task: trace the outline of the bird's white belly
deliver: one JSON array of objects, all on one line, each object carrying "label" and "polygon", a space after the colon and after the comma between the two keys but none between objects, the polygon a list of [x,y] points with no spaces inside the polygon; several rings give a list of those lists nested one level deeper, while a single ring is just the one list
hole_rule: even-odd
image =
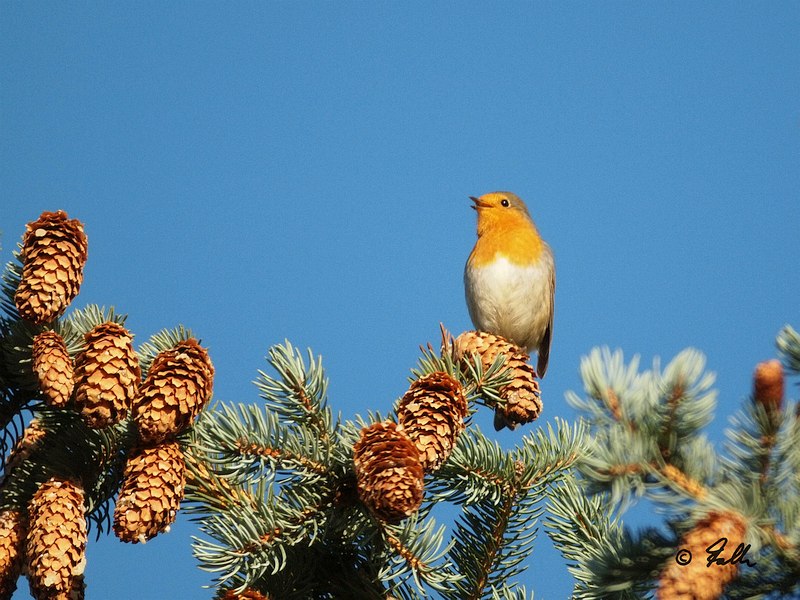
[{"label": "bird's white belly", "polygon": [[550,261],[545,256],[532,266],[520,266],[500,257],[490,264],[477,268],[466,268],[465,273],[465,287],[469,312],[475,328],[503,336],[518,345],[530,351],[539,345],[549,322],[551,311],[552,285]]}]

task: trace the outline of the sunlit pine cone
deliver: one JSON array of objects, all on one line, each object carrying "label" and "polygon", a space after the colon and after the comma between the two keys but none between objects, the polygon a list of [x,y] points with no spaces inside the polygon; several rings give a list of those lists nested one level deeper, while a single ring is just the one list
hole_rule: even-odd
[{"label": "sunlit pine cone", "polygon": [[168,442],[152,447],[142,448],[129,457],[124,471],[123,482],[115,507],[113,528],[118,538],[126,542],[144,542],[167,530],[174,521],[184,495],[186,466],[183,453],[177,442]]},{"label": "sunlit pine cone", "polygon": [[39,486],[29,505],[29,527],[26,540],[26,565],[32,594],[36,599],[69,598],[75,579],[83,574],[85,566],[85,551],[87,535],[83,489],[73,482],[57,478],[53,478]]},{"label": "sunlit pine cone", "polygon": [[[738,575],[739,564],[713,564],[708,566],[708,548],[712,546],[716,549],[720,548],[719,540],[726,538],[725,548],[719,554],[719,559],[730,560],[738,545],[743,542],[747,527],[746,522],[740,514],[729,511],[723,512],[711,512],[684,535],[679,544],[676,556],[672,556],[660,577],[656,596],[657,600],[715,600],[721,597],[726,585]],[[691,556],[691,562],[682,565],[676,558]]]},{"label": "sunlit pine cone", "polygon": [[512,380],[499,390],[501,398],[505,400],[504,404],[495,407],[495,428],[500,429],[505,426],[513,430],[517,425],[528,423],[538,418],[543,406],[535,369],[529,363],[530,356],[522,349],[499,336],[481,331],[465,331],[452,342],[456,357],[463,365],[470,361],[471,354],[477,354],[480,358],[484,370],[488,369],[500,354],[505,355],[504,369],[511,369]]},{"label": "sunlit pine cone", "polygon": [[133,415],[141,437],[146,443],[157,443],[182,432],[190,425],[210,399],[212,394],[214,369],[207,352],[193,337],[179,343],[174,347],[160,353],[155,357],[134,404]]},{"label": "sunlit pine cone", "polygon": [[21,511],[7,509],[0,512],[0,598],[10,598],[17,587],[17,581],[22,568],[25,536],[25,516]]},{"label": "sunlit pine cone", "polygon": [[500,389],[500,395],[506,402],[502,405],[498,405],[495,410],[495,428],[500,429],[505,426],[512,430],[519,424],[525,424],[537,419],[542,410],[543,405],[535,370],[524,358],[512,354],[506,361],[506,368],[511,369],[513,374],[512,380]]},{"label": "sunlit pine cone", "polygon": [[774,359],[759,363],[756,367],[753,378],[754,384],[753,396],[755,401],[763,406],[769,415],[776,415],[782,410],[784,399],[784,378],[783,369],[780,361]]},{"label": "sunlit pine cone", "polygon": [[62,314],[78,293],[83,279],[83,268],[87,258],[87,240],[81,221],[69,219],[64,211],[42,213],[38,220],[27,224],[20,257],[23,263],[22,277],[15,295],[15,303],[22,318],[37,324],[49,323]]},{"label": "sunlit pine cone", "polygon": [[390,523],[396,523],[409,516],[419,509],[423,495],[423,480],[424,474],[418,449],[402,429],[394,423],[388,422],[376,423],[362,429],[360,438],[354,447],[354,461],[359,498],[377,518]]},{"label": "sunlit pine cone", "polygon": [[17,467],[30,457],[30,456],[39,446],[46,435],[46,431],[39,420],[35,418],[33,418],[23,432],[23,435],[17,440],[7,458],[6,457],[5,473],[7,477]]},{"label": "sunlit pine cone", "polygon": [[399,402],[397,409],[398,420],[403,429],[419,450],[421,463],[425,472],[432,472],[447,460],[456,442],[458,435],[464,430],[464,419],[467,414],[467,403],[461,384],[445,372],[433,372],[414,381]]},{"label": "sunlit pine cone", "polygon": [[482,331],[474,331],[470,330],[462,333],[451,342],[455,351],[455,358],[460,361],[470,361],[470,354],[476,354],[480,357],[482,365],[485,371],[492,365],[498,355],[503,354],[507,357],[514,355],[520,355],[527,360],[529,356],[523,349],[500,336]]},{"label": "sunlit pine cone", "polygon": [[75,403],[85,422],[92,428],[104,428],[121,421],[128,413],[141,381],[141,371],[137,356],[132,345],[132,335],[122,326],[113,322],[108,322],[96,326],[85,334],[85,347],[75,358]]},{"label": "sunlit pine cone", "polygon": [[39,387],[48,405],[59,408],[63,407],[68,403],[74,387],[73,365],[63,338],[56,331],[44,331],[35,336],[32,345],[32,362],[33,370],[37,377]]}]

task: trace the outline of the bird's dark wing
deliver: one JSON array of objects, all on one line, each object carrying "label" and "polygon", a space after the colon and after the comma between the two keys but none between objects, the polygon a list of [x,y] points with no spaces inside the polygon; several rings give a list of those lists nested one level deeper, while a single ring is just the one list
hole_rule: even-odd
[{"label": "bird's dark wing", "polygon": [[543,378],[547,370],[551,345],[553,325],[554,307],[555,281],[555,269],[553,269],[550,284],[550,318],[543,337],[538,349],[537,375],[541,378]]}]

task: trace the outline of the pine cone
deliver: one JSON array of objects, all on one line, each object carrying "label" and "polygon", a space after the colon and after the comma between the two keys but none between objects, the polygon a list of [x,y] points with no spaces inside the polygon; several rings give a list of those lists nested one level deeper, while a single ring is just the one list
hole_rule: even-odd
[{"label": "pine cone", "polygon": [[480,358],[484,371],[491,366],[498,355],[503,354],[509,357],[513,355],[519,355],[528,359],[529,355],[521,348],[508,341],[503,337],[482,331],[465,331],[451,342],[455,351],[456,360],[469,362],[471,354],[477,354]]},{"label": "pine cone", "polygon": [[46,430],[42,427],[41,423],[38,419],[34,418],[30,422],[21,436],[14,445],[6,460],[5,474],[7,476],[17,467],[30,457],[30,456],[37,448],[46,435]]},{"label": "pine cone", "polygon": [[354,460],[359,498],[377,518],[392,523],[396,523],[409,516],[419,508],[423,494],[423,480],[424,474],[417,448],[402,429],[394,423],[389,421],[382,423],[375,423],[362,429],[360,438],[354,447]]},{"label": "pine cone", "polygon": [[753,396],[755,401],[760,404],[767,410],[768,414],[774,415],[780,412],[783,406],[784,396],[784,377],[782,365],[779,360],[771,360],[759,363],[756,367],[753,378],[754,382],[754,389]]},{"label": "pine cone", "polygon": [[132,346],[132,335],[122,326],[113,322],[107,322],[96,326],[85,334],[85,348],[77,355],[75,363],[75,402],[85,422],[92,428],[104,428],[123,420],[128,412],[141,380],[141,371],[136,354]]},{"label": "pine cone", "polygon": [[29,528],[26,541],[26,561],[32,595],[37,599],[68,598],[73,587],[74,579],[82,575],[85,567],[85,550],[87,535],[83,489],[73,482],[57,478],[53,478],[39,486],[29,505]]},{"label": "pine cone", "polygon": [[48,405],[58,408],[62,408],[68,403],[74,387],[73,366],[65,343],[61,336],[55,331],[45,331],[35,336],[32,347],[33,370],[37,377],[40,389]]},{"label": "pine cone", "polygon": [[69,219],[64,211],[42,213],[38,220],[27,224],[21,254],[23,269],[20,284],[15,294],[15,303],[22,318],[37,324],[49,323],[62,314],[78,293],[83,277],[83,268],[87,258],[87,240],[81,221]]},{"label": "pine cone", "polygon": [[25,536],[25,527],[24,514],[20,511],[7,509],[0,512],[0,598],[6,599],[11,597],[17,586],[17,581],[21,571],[23,559],[23,547]]},{"label": "pine cone", "polygon": [[133,415],[142,439],[147,443],[158,443],[185,430],[197,416],[209,400],[212,393],[214,369],[206,350],[200,346],[193,337],[178,344],[173,348],[159,353],[154,359],[134,405]]},{"label": "pine cone", "polygon": [[737,576],[739,564],[708,564],[708,547],[713,546],[715,551],[721,547],[719,540],[724,537],[728,540],[719,556],[720,559],[730,560],[738,545],[743,542],[746,531],[746,522],[740,514],[733,512],[711,512],[686,533],[679,544],[677,558],[683,555],[691,560],[688,564],[682,565],[673,558],[662,573],[656,595],[657,600],[717,600],[722,594],[725,586]]},{"label": "pine cone", "polygon": [[397,413],[400,425],[419,450],[421,463],[426,472],[434,471],[447,460],[456,442],[458,435],[464,430],[464,419],[467,413],[467,402],[460,383],[444,372],[434,372],[414,381],[398,404]]},{"label": "pine cone", "polygon": [[118,538],[126,542],[144,542],[167,530],[175,519],[184,494],[185,478],[185,462],[182,450],[176,442],[169,442],[153,447],[141,449],[129,458],[125,468],[123,482],[115,508],[113,528]]},{"label": "pine cone", "polygon": [[463,363],[469,361],[471,354],[479,354],[484,369],[488,369],[500,354],[506,355],[504,369],[511,369],[513,379],[499,390],[500,396],[505,402],[495,407],[495,428],[499,430],[505,426],[513,430],[517,425],[531,422],[538,417],[542,409],[541,397],[535,370],[528,362],[530,357],[524,350],[499,336],[481,331],[467,331],[458,336],[453,342],[456,358]]},{"label": "pine cone", "polygon": [[501,397],[506,401],[504,405],[499,405],[495,411],[495,428],[499,430],[505,425],[511,430],[515,429],[517,425],[529,423],[538,418],[543,406],[534,368],[518,355],[513,355],[507,359],[506,368],[513,370],[513,380],[500,390]]}]

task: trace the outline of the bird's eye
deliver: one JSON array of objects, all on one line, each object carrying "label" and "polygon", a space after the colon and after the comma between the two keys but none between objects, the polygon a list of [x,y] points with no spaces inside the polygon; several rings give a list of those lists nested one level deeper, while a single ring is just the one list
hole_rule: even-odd
[{"label": "bird's eye", "polygon": [[507,199],[503,198],[500,203],[502,207],[509,207],[509,202]]}]

